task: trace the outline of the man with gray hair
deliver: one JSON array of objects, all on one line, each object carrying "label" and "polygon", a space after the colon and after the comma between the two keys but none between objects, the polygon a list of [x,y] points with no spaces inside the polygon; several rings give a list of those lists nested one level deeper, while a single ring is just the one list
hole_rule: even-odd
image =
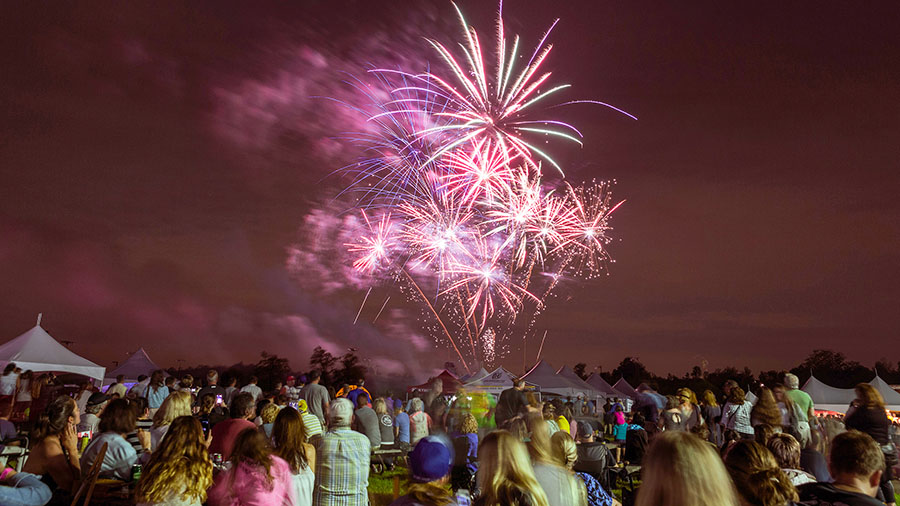
[{"label": "man with gray hair", "polygon": [[810,439],[811,428],[811,424],[815,424],[814,404],[810,396],[805,392],[799,389],[799,380],[797,376],[788,372],[784,378],[784,382],[786,389],[785,393],[793,404],[798,420],[798,430],[800,438],[800,444],[803,448],[807,447]]},{"label": "man with gray hair", "polygon": [[354,411],[352,403],[347,398],[338,398],[330,403],[328,412],[329,430],[315,443],[316,449],[315,489],[313,497],[313,506],[368,506],[368,496],[367,492],[371,449],[371,443],[365,435],[350,429]]}]

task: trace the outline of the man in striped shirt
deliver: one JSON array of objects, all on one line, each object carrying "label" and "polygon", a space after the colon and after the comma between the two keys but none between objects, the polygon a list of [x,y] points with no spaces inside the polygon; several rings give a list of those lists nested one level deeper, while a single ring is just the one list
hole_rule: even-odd
[{"label": "man in striped shirt", "polygon": [[329,409],[329,430],[316,443],[315,489],[313,499],[313,506],[368,506],[367,490],[369,473],[371,446],[368,437],[350,429],[353,413],[353,406],[349,400],[341,398],[331,402]]},{"label": "man in striped shirt", "polygon": [[301,398],[297,403],[297,407],[303,423],[308,442],[315,444],[316,440],[320,439],[323,432],[323,427],[316,416],[308,412],[308,407],[306,401]]}]

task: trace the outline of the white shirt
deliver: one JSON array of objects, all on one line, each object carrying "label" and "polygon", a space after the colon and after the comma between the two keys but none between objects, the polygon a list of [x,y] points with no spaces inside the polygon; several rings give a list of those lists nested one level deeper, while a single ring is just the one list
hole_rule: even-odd
[{"label": "white shirt", "polygon": [[241,392],[247,392],[252,394],[255,402],[258,402],[262,394],[262,389],[255,384],[248,384],[241,389]]},{"label": "white shirt", "polygon": [[96,436],[85,450],[80,460],[82,469],[89,469],[93,463],[104,442],[109,444],[101,466],[101,476],[110,477],[127,481],[131,479],[131,471],[132,465],[138,462],[139,457],[132,445],[121,435],[110,432],[106,432]]},{"label": "white shirt", "polygon": [[7,375],[0,376],[0,395],[11,395],[14,393],[18,376],[18,375],[12,372]]}]

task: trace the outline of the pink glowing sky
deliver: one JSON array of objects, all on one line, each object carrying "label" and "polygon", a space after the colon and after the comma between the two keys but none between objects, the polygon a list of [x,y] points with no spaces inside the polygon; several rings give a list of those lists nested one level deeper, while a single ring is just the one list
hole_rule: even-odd
[{"label": "pink glowing sky", "polygon": [[[261,349],[289,357],[297,369],[305,368],[309,351],[318,344],[337,352],[356,346],[381,372],[415,372],[453,358],[409,322],[408,304],[389,305],[384,325],[352,324],[365,290],[320,290],[289,275],[283,265],[307,214],[340,188],[323,176],[352,160],[354,152],[334,137],[362,126],[358,117],[316,96],[353,100],[344,72],[360,75],[366,64],[415,66],[438,60],[428,53],[422,35],[448,40],[457,35],[450,2],[416,2],[408,11],[391,2],[354,1],[180,6],[4,5],[0,23],[5,38],[0,85],[0,182],[0,342],[26,331],[42,311],[46,330],[91,360],[107,366],[142,345],[162,366],[256,361]],[[534,41],[555,17],[563,18],[551,38],[555,53],[547,65],[581,97],[609,101],[641,117],[638,123],[588,106],[565,113],[587,136],[584,150],[560,145],[554,153],[572,179],[618,179],[616,194],[629,202],[616,213],[611,275],[569,288],[540,319],[538,327],[549,332],[544,356],[556,365],[581,361],[610,370],[626,355],[638,356],[656,373],[682,372],[705,360],[711,366],[792,367],[814,348],[835,348],[869,365],[879,358],[900,359],[894,344],[900,323],[900,206],[896,197],[900,154],[900,34],[894,24],[900,12],[897,2],[764,2],[751,5],[565,2],[506,0],[507,28]],[[464,0],[459,5],[483,32],[491,29],[494,5]],[[523,352],[514,344],[505,365],[520,370]],[[529,363],[538,342],[529,342]]]}]

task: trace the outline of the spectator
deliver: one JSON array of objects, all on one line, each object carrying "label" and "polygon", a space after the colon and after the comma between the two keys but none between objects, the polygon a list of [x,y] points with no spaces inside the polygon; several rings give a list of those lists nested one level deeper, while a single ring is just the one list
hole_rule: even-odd
[{"label": "spectator", "polygon": [[229,460],[237,437],[242,431],[249,428],[256,429],[256,425],[252,421],[255,417],[255,405],[252,394],[242,391],[235,396],[230,407],[230,419],[221,422],[211,429],[212,441],[208,449],[211,454],[218,453],[222,455],[225,460]]},{"label": "spectator", "polygon": [[79,389],[75,394],[74,397],[75,400],[80,412],[84,413],[85,411],[88,400],[93,392],[93,387],[91,381],[87,381],[80,384]]},{"label": "spectator", "polygon": [[300,399],[300,394],[301,388],[295,386],[296,379],[293,375],[286,377],[286,382],[285,386],[281,389],[280,393],[286,396],[290,402],[295,402]]},{"label": "spectator", "polygon": [[[783,422],[783,414],[778,405],[772,390],[766,387],[761,387],[756,404],[752,407],[750,415],[751,426],[755,427],[759,425],[764,424],[772,426],[776,433],[782,432]],[[760,443],[765,445],[765,441]]]},{"label": "spectator", "polygon": [[405,495],[392,502],[390,506],[456,506],[456,502],[446,487],[447,478],[451,464],[451,451],[440,439],[434,436],[427,436],[418,442],[409,455],[409,473],[410,484]]},{"label": "spectator", "polygon": [[412,412],[409,416],[410,422],[411,445],[414,445],[421,439],[429,434],[433,423],[431,417],[423,411],[424,407],[423,402],[420,398],[415,398],[411,400]]},{"label": "spectator", "polygon": [[394,445],[394,439],[393,418],[390,413],[384,398],[376,398],[373,403],[373,408],[378,419],[378,423],[381,435],[380,440],[380,445],[381,449],[391,449]]},{"label": "spectator", "polygon": [[479,465],[477,481],[480,485],[481,493],[472,506],[549,506],[547,496],[535,476],[525,445],[505,430],[498,430],[488,434],[481,443],[478,450],[479,458]]},{"label": "spectator", "polygon": [[606,473],[609,468],[615,465],[615,459],[606,445],[602,441],[595,442],[594,434],[588,425],[580,425],[578,431],[578,438],[576,448],[577,454],[577,458],[573,468],[577,472],[584,472],[601,479],[601,483],[606,484]]},{"label": "spectator", "polygon": [[313,446],[305,442],[308,438],[303,421],[299,413],[291,407],[286,407],[278,412],[273,427],[272,437],[275,448],[275,454],[287,462],[291,471],[295,498],[298,506],[310,506],[312,502],[312,497],[315,478],[313,470],[316,465],[316,455]]},{"label": "spectator", "polygon": [[301,416],[304,425],[306,440],[303,442],[308,442],[314,444],[316,440],[320,438],[324,431],[322,426],[317,417],[308,412],[307,402],[301,398],[297,403],[297,409]]},{"label": "spectator", "polygon": [[371,445],[367,437],[350,429],[351,420],[353,416],[353,406],[348,399],[339,398],[330,403],[329,416],[329,431],[317,442],[316,451],[315,485],[313,499],[313,506],[364,506],[368,504],[368,485]]},{"label": "spectator", "polygon": [[24,421],[28,419],[29,412],[32,402],[32,385],[33,372],[30,370],[25,370],[19,377],[19,384],[12,413],[10,418],[17,421]]},{"label": "spectator", "polygon": [[754,441],[738,441],[728,452],[725,458],[725,465],[740,495],[745,503],[760,506],[788,506],[798,499],[796,490],[787,476],[782,472],[778,463],[770,452],[762,445]]},{"label": "spectator", "polygon": [[155,414],[169,394],[169,388],[164,385],[164,372],[161,370],[157,370],[152,373],[147,389],[145,397],[147,398],[151,415],[155,415]]},{"label": "spectator", "polygon": [[545,493],[550,504],[557,506],[573,506],[583,504],[585,496],[585,488],[583,483],[579,481],[564,468],[557,464],[552,454],[549,431],[539,415],[535,413],[530,413],[525,418],[531,433],[531,438],[527,445],[533,465],[535,477]]},{"label": "spectator", "polygon": [[679,403],[678,407],[682,415],[683,421],[683,430],[691,431],[694,428],[704,423],[704,419],[702,416],[695,393],[691,390],[687,388],[680,388],[677,392],[676,397]]},{"label": "spectator", "polygon": [[[664,431],[680,431],[685,430],[685,421],[682,412],[679,408],[679,399],[671,395],[666,397],[667,401],[666,408],[660,415],[660,428]],[[614,423],[618,426],[618,420]]]},{"label": "spectator", "polygon": [[[281,458],[273,454],[271,448],[264,435],[259,430],[247,428],[240,432],[235,439],[230,459],[231,468],[219,474],[209,492],[209,506],[233,506],[237,505],[256,506],[278,505],[293,506],[297,504],[290,466]],[[245,393],[252,399],[252,394],[244,392],[236,397],[235,402]]]},{"label": "spectator", "polygon": [[191,416],[191,394],[187,391],[173,391],[164,401],[153,417],[152,427],[150,431],[151,439],[151,448],[154,452],[165,435],[171,423],[177,418],[183,416]]},{"label": "spectator", "polygon": [[24,472],[40,476],[41,481],[50,487],[50,491],[54,492],[58,489],[64,492],[70,492],[74,483],[80,478],[81,470],[78,452],[78,443],[75,426],[79,423],[79,412],[75,401],[66,396],[59,396],[49,404],[30,432],[31,450],[23,468]]},{"label": "spectator", "polygon": [[371,396],[368,391],[365,387],[365,380],[361,378],[356,381],[356,385],[352,385],[347,388],[345,392],[347,397],[351,402],[354,406],[357,406],[357,399],[361,394],[365,394],[367,399],[371,399]]},{"label": "spectator", "polygon": [[637,493],[636,506],[736,506],[740,504],[732,483],[720,458],[711,446],[694,435],[684,431],[672,431],[656,435],[653,440],[643,461],[641,486]]},{"label": "spectator", "polygon": [[745,400],[745,393],[740,387],[734,386],[729,389],[728,401],[723,408],[722,425],[727,429],[734,431],[741,439],[750,440],[754,439],[754,432],[750,422],[750,413],[752,406],[750,402]]},{"label": "spectator", "polygon": [[368,397],[364,394],[360,394],[356,396],[357,404],[357,408],[354,414],[354,421],[352,425],[356,431],[366,435],[370,442],[372,450],[379,449],[381,442],[381,432],[380,430],[378,416],[372,408],[368,406]]},{"label": "spectator", "polygon": [[251,376],[249,380],[248,384],[241,388],[241,392],[250,393],[253,397],[255,402],[259,402],[263,397],[262,393],[262,389],[257,385],[259,379],[255,376]]},{"label": "spectator", "polygon": [[262,423],[261,428],[268,439],[271,438],[275,419],[279,412],[279,407],[273,403],[268,403],[261,411],[260,416]]},{"label": "spectator", "polygon": [[[552,434],[560,430],[558,423],[556,421],[555,410],[555,406],[549,402],[545,402],[542,407],[542,416],[547,425],[547,429],[550,434]],[[526,417],[527,420],[527,414]]]},{"label": "spectator", "polygon": [[98,392],[94,392],[89,398],[86,407],[86,412],[81,417],[77,428],[79,432],[90,432],[92,435],[98,431],[100,419],[99,415],[107,405],[108,398],[105,394]]},{"label": "spectator", "polygon": [[323,386],[319,384],[321,379],[321,374],[317,369],[310,372],[308,377],[309,381],[301,391],[301,398],[306,400],[309,412],[317,417],[323,427],[326,427],[326,414],[329,413],[329,402],[330,398],[327,389]]},{"label": "spectator", "polygon": [[822,439],[818,430],[811,431],[810,444],[801,450],[800,463],[800,468],[814,476],[818,482],[831,482],[832,478],[829,472],[827,463],[822,452]]},{"label": "spectator", "polygon": [[206,446],[207,439],[204,435],[199,421],[190,416],[181,416],[172,421],[165,437],[154,452],[142,474],[135,491],[135,500],[139,506],[162,505],[199,506],[206,501],[207,491],[213,481],[213,466],[208,454]]},{"label": "spectator", "polygon": [[170,393],[179,390],[176,386],[176,378],[173,376],[167,376],[164,380],[164,384]]},{"label": "spectator", "polygon": [[722,413],[721,409],[716,400],[715,396],[711,390],[705,390],[701,396],[700,401],[700,411],[702,416],[708,427],[710,433],[709,437],[709,441],[713,443],[718,447],[721,447],[723,443],[722,432],[722,427],[720,423]]},{"label": "spectator", "polygon": [[[626,440],[624,450],[624,458],[627,463],[633,465],[640,465],[649,445],[649,436],[646,430],[643,428],[646,423],[641,413],[634,413],[632,424],[629,424],[626,434]],[[705,425],[699,425],[694,427],[693,431],[705,429]]]},{"label": "spectator", "polygon": [[31,394],[32,398],[32,402],[29,411],[29,419],[32,423],[36,422],[40,415],[53,399],[55,399],[59,390],[59,384],[55,374],[51,373],[43,374],[33,381]]},{"label": "spectator", "polygon": [[116,381],[108,387],[105,393],[109,396],[118,395],[118,398],[126,398],[127,388],[125,384],[124,385],[125,375],[116,375]]},{"label": "spectator", "polygon": [[395,440],[399,449],[404,452],[408,451],[410,447],[410,419],[404,408],[403,403],[400,399],[394,400],[394,419],[393,421],[395,433]]},{"label": "spectator", "polygon": [[0,376],[0,411],[8,416],[11,412],[15,401],[15,395],[19,385],[19,376],[15,371],[17,367],[15,363],[10,362],[4,369],[2,376]]},{"label": "spectator", "polygon": [[40,481],[39,476],[26,472],[17,472],[11,468],[5,468],[0,473],[0,504],[8,505],[27,506],[42,506],[48,503],[52,497],[52,493],[48,486]]},{"label": "spectator", "polygon": [[150,378],[145,375],[139,375],[137,379],[138,381],[132,386],[127,395],[130,397],[142,397],[146,398],[146,390],[149,384]]},{"label": "spectator", "polygon": [[[99,428],[101,433],[93,438],[81,456],[81,468],[86,469],[90,468],[104,443],[109,443],[100,468],[100,476],[128,481],[131,477],[131,471],[132,465],[139,462],[139,456],[132,446],[126,439],[127,434],[135,430],[136,424],[135,414],[125,399],[116,399],[111,401],[102,414]],[[150,452],[150,434],[144,431],[138,431],[145,458]]]},{"label": "spectator", "polygon": [[495,410],[495,420],[497,428],[508,428],[509,423],[516,418],[523,418],[526,412],[528,404],[524,395],[525,381],[521,379],[515,379],[513,383],[513,388],[505,389],[500,395]]},{"label": "spectator", "polygon": [[182,378],[179,384],[178,389],[187,391],[193,393],[193,383],[194,379],[192,375],[186,373]]},{"label": "spectator", "polygon": [[795,438],[788,434],[781,433],[775,435],[769,439],[766,445],[767,449],[772,453],[779,466],[791,482],[795,487],[803,484],[815,482],[816,480],[814,476],[800,469],[800,461],[801,449],[799,444]]},{"label": "spectator", "polygon": [[[228,405],[228,401],[231,396],[233,396],[236,389],[230,391],[218,384],[219,379],[219,375],[218,371],[214,369],[209,369],[206,374],[206,386],[199,389],[196,394],[198,399],[202,399],[205,395],[222,396],[222,403]],[[236,378],[232,377],[230,381],[229,386],[233,388],[236,383]]]},{"label": "spectator", "polygon": [[[551,441],[552,453],[557,464],[562,466],[571,472],[577,459],[576,443],[569,434],[562,431],[559,431],[551,436]],[[599,481],[589,474],[582,472],[575,472],[575,474],[584,484],[586,488],[587,506],[610,506],[614,505],[619,506],[619,504],[602,486]]]},{"label": "spectator", "polygon": [[867,383],[860,383],[855,387],[856,399],[852,402],[850,410],[844,419],[846,428],[860,431],[869,435],[883,448],[886,465],[882,474],[880,488],[887,505],[892,506],[896,504],[894,497],[894,489],[891,482],[892,476],[892,467],[898,464],[896,447],[894,447],[891,438],[891,424],[886,415],[884,399],[876,388]]},{"label": "spectator", "polygon": [[[237,386],[237,377],[231,376],[227,383],[227,387],[224,388],[223,402],[225,406],[230,406],[232,400],[234,396],[238,391]],[[218,378],[218,374],[216,374],[216,378]],[[198,392],[198,397],[200,394]]]},{"label": "spectator", "polygon": [[837,504],[852,506],[883,506],[883,502],[875,498],[880,489],[881,476],[885,467],[884,456],[880,447],[870,435],[855,430],[850,430],[836,436],[832,442],[829,460],[829,470],[834,480],[832,483],[820,482],[803,485],[799,489],[800,501],[806,506],[823,506]]},{"label": "spectator", "polygon": [[[153,422],[149,417],[149,410],[146,398],[134,398],[129,401],[129,405],[135,413],[136,419],[136,430],[126,435],[126,440],[134,447],[136,452],[141,453],[143,449],[137,434],[137,430],[151,431]],[[151,435],[151,448],[152,446],[152,433]]]},{"label": "spectator", "polygon": [[227,418],[227,412],[223,406],[224,401],[219,405],[219,396],[211,393],[206,393],[199,400],[199,407],[197,416],[206,431],[210,429],[220,422]]},{"label": "spectator", "polygon": [[454,490],[463,489],[474,490],[474,479],[476,475],[478,458],[477,454],[478,442],[478,426],[475,417],[470,413],[466,413],[463,417],[459,427],[460,434],[453,439],[454,456],[453,465],[451,469],[451,486]]},{"label": "spectator", "polygon": [[799,441],[802,446],[807,446],[810,437],[811,423],[815,422],[814,404],[810,396],[805,392],[799,389],[799,380],[796,375],[788,373],[785,376],[786,395],[794,406],[794,412],[797,417],[797,423],[799,435]]}]

